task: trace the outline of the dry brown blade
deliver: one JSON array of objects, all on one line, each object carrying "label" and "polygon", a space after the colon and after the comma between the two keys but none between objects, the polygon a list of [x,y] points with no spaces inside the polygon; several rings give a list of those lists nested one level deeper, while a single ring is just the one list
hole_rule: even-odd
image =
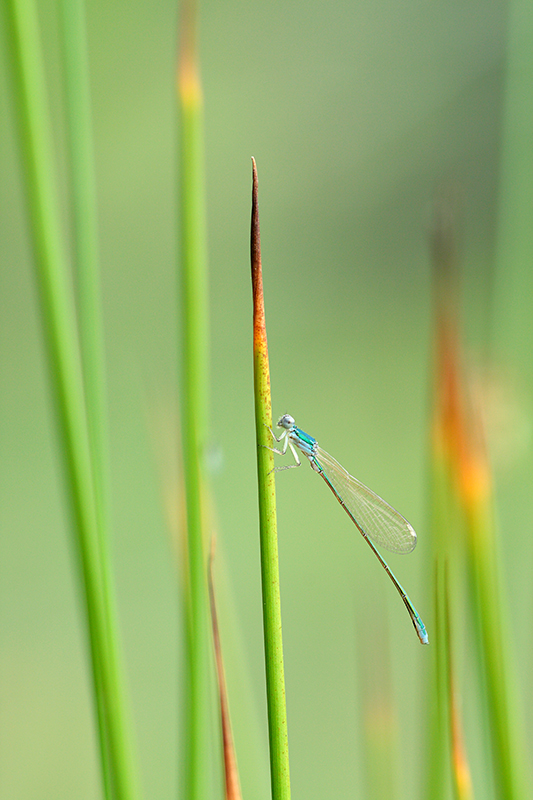
[{"label": "dry brown blade", "polygon": [[215,601],[212,565],[214,556],[215,544],[215,537],[213,536],[211,542],[208,575],[208,579],[211,613],[213,640],[220,705],[225,778],[225,800],[241,800],[241,793],[230,719],[223,662]]}]

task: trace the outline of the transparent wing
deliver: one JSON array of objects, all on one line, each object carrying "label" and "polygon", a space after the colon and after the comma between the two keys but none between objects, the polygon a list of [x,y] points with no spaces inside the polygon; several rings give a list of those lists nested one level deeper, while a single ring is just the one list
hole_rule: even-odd
[{"label": "transparent wing", "polygon": [[347,472],[336,460],[318,446],[316,456],[317,461],[320,465],[327,481],[343,501],[350,512],[364,531],[375,543],[392,552],[401,553],[409,553],[414,549],[417,539],[415,531],[407,520],[385,501],[371,490]]}]

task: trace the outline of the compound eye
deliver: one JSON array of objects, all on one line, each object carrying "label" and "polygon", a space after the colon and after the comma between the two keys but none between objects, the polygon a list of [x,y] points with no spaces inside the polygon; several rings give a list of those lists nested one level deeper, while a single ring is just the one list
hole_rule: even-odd
[{"label": "compound eye", "polygon": [[295,420],[291,415],[285,414],[278,420],[277,426],[282,428],[289,429],[295,424]]}]

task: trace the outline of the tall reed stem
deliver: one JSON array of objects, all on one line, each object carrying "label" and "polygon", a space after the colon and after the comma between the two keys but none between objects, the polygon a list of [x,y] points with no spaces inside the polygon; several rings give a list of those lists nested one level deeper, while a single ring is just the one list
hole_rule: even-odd
[{"label": "tall reed stem", "polygon": [[[47,107],[43,60],[40,45],[36,10],[32,0],[9,0],[8,14],[19,117],[20,140],[22,144],[33,245],[46,344],[63,450],[69,495],[73,514],[76,550],[79,558],[80,580],[84,590],[93,674],[94,690],[106,790],[112,786],[118,800],[134,800],[138,796],[136,782],[128,745],[127,729],[117,688],[120,684],[109,618],[104,600],[102,554],[95,484],[95,465],[90,441],[84,379],[80,355],[75,307],[61,228],[55,180],[51,128]],[[112,778],[107,773],[108,765]]]},{"label": "tall reed stem", "polygon": [[267,448],[272,444],[269,429],[272,425],[270,381],[262,277],[258,199],[258,185],[256,165],[253,159],[253,188],[251,234],[251,254],[253,301],[253,337],[254,383],[260,523],[260,534],[264,632],[271,775],[273,800],[290,800],[290,783],[283,655],[275,489],[273,452]]},{"label": "tall reed stem", "polygon": [[205,506],[203,469],[206,439],[208,380],[208,314],[206,232],[204,185],[203,105],[196,49],[196,3],[186,0],[182,6],[181,45],[177,79],[180,147],[179,156],[180,182],[179,194],[182,345],[181,409],[182,413],[182,444],[187,526],[188,560],[188,593],[186,657],[187,686],[185,731],[185,796],[190,800],[205,800],[208,796],[208,754],[209,732],[208,701],[210,693],[209,634],[207,576],[203,510]]}]

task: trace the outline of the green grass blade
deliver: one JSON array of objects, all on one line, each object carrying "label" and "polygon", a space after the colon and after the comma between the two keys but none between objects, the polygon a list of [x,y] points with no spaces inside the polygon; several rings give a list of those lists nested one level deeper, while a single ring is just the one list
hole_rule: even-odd
[{"label": "green grass blade", "polygon": [[272,793],[273,800],[290,800],[290,787],[287,724],[283,656],[275,490],[273,452],[267,448],[272,445],[269,430],[272,426],[271,395],[261,265],[257,171],[253,160],[253,189],[251,239],[252,282],[253,290],[253,336],[254,382],[259,498],[261,559],[266,677]]},{"label": "green grass blade", "polygon": [[112,666],[108,660],[107,628],[102,600],[102,576],[99,555],[94,479],[89,440],[81,364],[79,354],[76,319],[60,226],[56,190],[54,181],[50,126],[46,106],[43,61],[40,50],[37,16],[34,4],[28,0],[12,0],[7,4],[15,82],[15,98],[18,106],[20,138],[22,145],[31,228],[46,341],[65,459],[66,472],[75,525],[76,541],[86,605],[96,702],[100,734],[108,732],[108,739],[101,743],[101,750],[108,746],[116,796],[122,800],[133,800],[136,796],[130,773],[120,768],[122,741],[113,692]]},{"label": "green grass blade", "polygon": [[[458,609],[464,593],[461,586],[464,551],[462,536],[464,531],[455,484],[453,457],[459,421],[458,351],[457,308],[457,260],[449,207],[441,202],[438,207],[432,235],[432,245],[434,266],[435,327],[433,408],[431,426],[430,455],[430,515],[433,543],[435,628],[432,670],[429,691],[430,701],[428,705],[429,720],[425,796],[428,800],[446,799],[456,784],[453,757],[453,705],[457,699],[452,694],[450,617],[455,624],[454,611]],[[449,600],[450,593],[455,601],[451,609]]]},{"label": "green grass blade", "polygon": [[[533,225],[533,150],[531,146],[531,132],[533,128],[533,6],[526,0],[510,0],[508,18],[496,247],[493,314],[493,353],[498,367],[503,364],[509,376],[514,369],[532,392],[531,352],[533,345],[533,328],[531,324],[531,298],[533,291]],[[522,723],[517,717],[520,705],[515,694],[516,682],[511,670],[513,662],[499,571],[499,556],[491,497],[472,499],[469,511],[472,574],[479,609],[480,631],[485,657],[487,689],[497,773],[501,797],[523,797],[531,795],[531,776],[525,758]],[[531,494],[531,450],[528,455],[506,478],[513,486],[515,509],[529,509]],[[522,520],[517,516],[514,523],[520,525]]]},{"label": "green grass blade", "polygon": [[179,194],[181,275],[182,361],[181,400],[182,422],[182,443],[188,550],[188,593],[186,657],[185,741],[185,796],[191,800],[203,800],[207,797],[209,728],[208,703],[211,691],[207,581],[203,510],[205,506],[203,467],[206,442],[208,379],[208,309],[205,196],[204,191],[203,106],[200,80],[197,69],[196,44],[196,8],[194,2],[184,2],[182,9],[181,49],[177,80],[178,96],[180,149],[179,153],[180,185]]},{"label": "green grass blade", "polygon": [[[492,751],[492,763],[497,795],[506,800],[519,800],[529,795],[523,730],[514,693],[513,656],[508,637],[504,595],[499,574],[499,558],[492,506],[492,482],[484,445],[483,414],[471,395],[469,383],[464,375],[458,318],[457,268],[451,228],[447,225],[437,229],[435,238],[437,318],[437,374],[435,398],[434,451],[434,525],[437,564],[445,564],[451,591],[444,591],[447,582],[437,574],[437,608],[439,640],[436,691],[438,699],[445,697],[449,710],[448,722],[441,713],[442,726],[449,725],[450,753],[456,796],[469,796],[472,790],[463,771],[464,761],[461,744],[454,740],[455,700],[458,689],[451,672],[451,653],[454,643],[449,632],[473,620],[469,638],[476,643],[477,669],[474,673],[487,717]],[[436,783],[426,796],[431,797],[440,789]],[[432,746],[438,754],[438,742],[432,742]]]},{"label": "green grass blade", "polygon": [[527,788],[529,783],[523,725],[518,712],[519,706],[515,692],[514,660],[506,624],[508,617],[499,568],[500,560],[492,504],[492,482],[479,428],[474,423],[482,417],[479,413],[473,413],[467,428],[467,447],[459,472],[461,494],[467,522],[467,541],[469,548],[469,563],[481,649],[481,665],[485,673],[487,712],[489,717],[495,779],[498,796],[504,800],[520,800],[530,794]]},{"label": "green grass blade", "polygon": [[440,593],[443,603],[443,611],[442,615],[443,627],[442,631],[443,649],[446,655],[445,672],[449,680],[447,704],[449,719],[450,752],[453,782],[456,800],[473,800],[473,790],[469,764],[466,754],[464,739],[462,716],[460,709],[461,704],[458,697],[456,668],[454,661],[454,646],[451,631],[451,609],[450,594],[448,584],[448,571],[445,564],[440,578],[443,584]]},{"label": "green grass blade", "polygon": [[[108,541],[110,528],[109,495],[109,454],[104,360],[104,339],[101,313],[96,194],[90,102],[89,72],[83,0],[61,0],[63,70],[65,79],[67,127],[70,156],[70,179],[72,195],[74,261],[77,281],[78,319],[95,493],[102,586],[102,598],[106,624],[107,660],[110,665],[113,705],[113,725],[117,726],[120,745],[117,754],[121,762],[118,770],[129,773],[131,785],[137,787],[138,782],[130,731],[131,713],[126,698]],[[107,796],[112,794],[107,747],[103,752],[104,774]]]},{"label": "green grass blade", "polygon": [[[74,260],[76,274],[78,317],[91,440],[100,494],[108,482],[108,447],[105,381],[103,364],[104,340],[100,296],[101,298],[98,247],[97,209],[90,101],[89,72],[83,0],[61,0],[62,30],[62,49],[65,84],[68,142],[70,155],[70,178],[72,197]],[[107,500],[100,498],[101,503],[106,504]]]},{"label": "green grass blade", "polygon": [[217,606],[215,594],[213,566],[215,547],[215,537],[213,536],[210,548],[208,582],[213,643],[217,679],[218,697],[219,702],[224,766],[225,788],[225,800],[242,800],[239,775],[232,731],[225,675],[224,662],[218,622]]}]

